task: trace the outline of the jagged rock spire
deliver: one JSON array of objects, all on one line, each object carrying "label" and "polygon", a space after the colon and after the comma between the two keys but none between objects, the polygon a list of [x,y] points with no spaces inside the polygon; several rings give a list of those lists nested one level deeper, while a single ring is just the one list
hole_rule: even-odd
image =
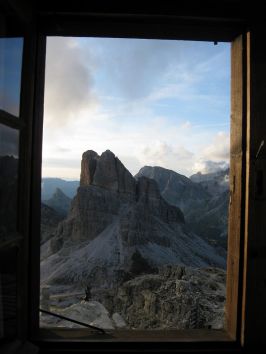
[{"label": "jagged rock spire", "polygon": [[115,191],[120,193],[131,194],[135,194],[136,184],[134,177],[130,173],[116,156],[108,149],[99,156],[97,153],[92,150],[87,150],[82,156],[80,185],[83,186],[93,185],[105,188],[109,190]]}]

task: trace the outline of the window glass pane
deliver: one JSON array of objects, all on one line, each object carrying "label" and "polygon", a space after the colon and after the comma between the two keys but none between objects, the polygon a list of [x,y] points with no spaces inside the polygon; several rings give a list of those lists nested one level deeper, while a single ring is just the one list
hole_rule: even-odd
[{"label": "window glass pane", "polygon": [[16,304],[17,298],[17,249],[13,247],[9,249],[0,250],[0,341],[10,339],[15,337],[17,333],[17,308]]},{"label": "window glass pane", "polygon": [[0,244],[10,238],[16,232],[17,208],[17,183],[18,161],[18,155],[19,133],[18,131],[0,124]]},{"label": "window glass pane", "polygon": [[21,75],[22,64],[23,44],[23,38],[0,38],[0,110],[3,110],[15,116],[19,117],[20,101]]}]

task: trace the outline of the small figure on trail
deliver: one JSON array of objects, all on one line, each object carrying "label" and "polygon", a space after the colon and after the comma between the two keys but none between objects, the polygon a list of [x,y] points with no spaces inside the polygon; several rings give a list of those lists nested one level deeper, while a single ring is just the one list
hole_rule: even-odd
[{"label": "small figure on trail", "polygon": [[85,294],[84,301],[89,301],[91,297],[91,289],[89,285],[87,285],[85,289]]}]

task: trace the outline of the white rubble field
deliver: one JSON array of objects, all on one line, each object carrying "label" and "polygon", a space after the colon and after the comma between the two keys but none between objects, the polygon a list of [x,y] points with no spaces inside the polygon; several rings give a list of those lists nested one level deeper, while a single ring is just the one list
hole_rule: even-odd
[{"label": "white rubble field", "polygon": [[[82,301],[72,305],[64,309],[51,309],[51,312],[88,324],[94,326],[107,330],[117,329],[121,328],[125,328],[127,325],[123,318],[118,313],[114,313],[111,317],[107,310],[100,302],[96,301]],[[40,321],[40,327],[50,327],[57,326],[55,327],[74,328],[86,328],[86,327],[70,322],[71,321],[62,320],[51,315],[41,314]]]}]

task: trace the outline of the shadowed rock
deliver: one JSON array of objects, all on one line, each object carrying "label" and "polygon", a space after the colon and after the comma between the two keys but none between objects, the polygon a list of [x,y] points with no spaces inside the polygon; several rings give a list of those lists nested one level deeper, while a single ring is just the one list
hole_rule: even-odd
[{"label": "shadowed rock", "polygon": [[107,287],[116,283],[120,271],[131,272],[132,257],[137,254],[147,263],[147,270],[156,268],[164,264],[177,264],[201,267],[209,265],[225,267],[225,260],[214,252],[213,248],[208,245],[200,238],[189,230],[186,226],[183,214],[179,208],[168,203],[161,195],[156,182],[146,177],[140,177],[137,181],[111,151],[107,150],[100,156],[95,152],[89,150],[83,154],[81,166],[81,179],[77,194],[73,201],[67,219],[58,225],[56,234],[51,241],[53,255],[45,260],[42,265],[42,279],[49,283],[69,283],[86,280],[93,286]]},{"label": "shadowed rock", "polygon": [[93,185],[101,187],[113,191],[120,193],[131,194],[135,194],[135,185],[136,183],[134,178],[117,157],[109,150],[106,150],[100,157],[95,151],[89,150],[83,153],[81,165],[81,176],[80,185],[83,186]]}]

